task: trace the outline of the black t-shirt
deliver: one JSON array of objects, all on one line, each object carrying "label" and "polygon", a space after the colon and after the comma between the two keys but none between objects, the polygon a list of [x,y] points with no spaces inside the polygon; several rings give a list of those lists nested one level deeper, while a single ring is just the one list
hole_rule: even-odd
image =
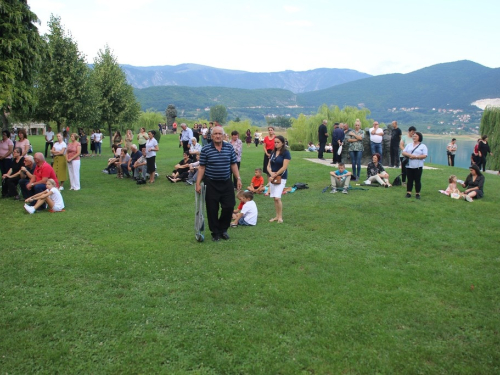
[{"label": "black t-shirt", "polygon": [[21,167],[24,166],[24,157],[21,157],[17,163],[13,157],[11,166],[12,172],[11,174],[14,174],[20,171]]},{"label": "black t-shirt", "polygon": [[391,135],[391,146],[398,147],[399,147],[400,142],[402,134],[402,132],[400,128],[394,129],[393,127]]}]

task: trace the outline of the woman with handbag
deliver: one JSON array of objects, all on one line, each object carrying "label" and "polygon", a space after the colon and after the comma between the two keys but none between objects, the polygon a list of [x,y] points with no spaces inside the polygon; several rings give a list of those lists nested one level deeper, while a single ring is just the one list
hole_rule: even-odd
[{"label": "woman with handbag", "polygon": [[270,188],[270,197],[274,198],[275,209],[276,211],[276,216],[268,221],[272,222],[276,221],[279,223],[283,223],[282,212],[282,205],[281,196],[285,187],[288,174],[287,170],[291,156],[290,152],[286,149],[285,140],[283,136],[279,135],[279,136],[274,137],[274,150],[271,152],[267,168],[269,174]]},{"label": "woman with handbag", "polygon": [[408,158],[408,162],[406,164],[406,171],[408,179],[406,198],[411,198],[411,194],[413,189],[414,182],[415,184],[416,199],[420,199],[421,183],[421,178],[423,170],[424,162],[428,154],[427,147],[422,143],[423,137],[420,132],[416,132],[413,135],[413,143],[407,144],[402,154],[404,157]]},{"label": "woman with handbag", "polygon": [[67,179],[67,162],[65,157],[67,146],[63,139],[63,135],[59,132],[57,135],[57,142],[55,142],[52,149],[53,161],[53,168],[56,174],[57,179],[59,183],[59,190],[62,191],[64,190],[63,184]]}]

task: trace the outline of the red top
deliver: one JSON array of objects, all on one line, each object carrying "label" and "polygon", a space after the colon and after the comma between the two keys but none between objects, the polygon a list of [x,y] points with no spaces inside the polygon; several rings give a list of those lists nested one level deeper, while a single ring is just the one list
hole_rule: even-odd
[{"label": "red top", "polygon": [[270,140],[268,136],[266,136],[263,141],[265,145],[267,151],[272,151],[274,148],[275,147],[274,142],[275,137],[274,137],[271,139]]},{"label": "red top", "polygon": [[43,178],[52,179],[56,182],[56,186],[59,187],[59,183],[57,179],[56,175],[52,167],[47,162],[43,162],[45,163],[41,166],[42,167],[36,166],[34,173],[35,178],[35,182],[40,182]]},{"label": "red top", "polygon": [[262,176],[259,177],[255,176],[254,176],[251,181],[252,185],[253,183],[254,188],[258,188],[259,187],[263,184],[264,184],[264,180]]}]

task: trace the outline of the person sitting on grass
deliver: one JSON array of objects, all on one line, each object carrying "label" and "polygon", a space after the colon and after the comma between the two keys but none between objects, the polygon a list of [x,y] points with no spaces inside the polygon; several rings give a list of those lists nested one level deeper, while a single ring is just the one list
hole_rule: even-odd
[{"label": "person sitting on grass", "polygon": [[314,142],[309,142],[308,146],[307,151],[312,152],[316,152],[317,150],[316,146],[312,143]]},{"label": "person sitting on grass", "polygon": [[170,182],[174,183],[180,181],[185,181],[188,177],[189,172],[189,168],[191,161],[190,156],[188,152],[184,152],[183,155],[183,160],[180,161],[174,168],[175,168],[172,174],[166,177],[168,178]]},{"label": "person sitting on grass", "polygon": [[448,196],[453,193],[457,190],[457,178],[455,175],[451,175],[448,180],[449,184],[446,190],[439,190],[439,192]]},{"label": "person sitting on grass", "polygon": [[127,170],[129,161],[130,161],[130,155],[128,155],[128,152],[126,148],[122,148],[121,150],[121,154],[119,160],[115,163],[117,171],[117,178],[123,179],[124,171],[125,170]]},{"label": "person sitting on grass", "polygon": [[264,179],[262,175],[262,169],[260,168],[256,168],[254,177],[252,178],[250,186],[247,187],[247,190],[255,194],[259,194],[263,193],[265,188]]},{"label": "person sitting on grass", "polygon": [[372,157],[372,162],[369,163],[367,167],[367,179],[365,182],[366,185],[370,185],[373,182],[377,182],[380,186],[384,186],[387,188],[391,186],[389,182],[389,176],[380,162],[381,156],[379,153],[375,153]]},{"label": "person sitting on grass", "polygon": [[257,224],[258,212],[257,206],[253,200],[253,192],[243,192],[240,197],[241,201],[243,205],[240,212],[233,215],[233,220],[231,223],[231,227],[237,227],[238,225],[247,226],[254,226]]},{"label": "person sitting on grass", "polygon": [[114,157],[108,159],[108,163],[107,167],[103,170],[102,171],[103,173],[110,174],[111,169],[116,167],[118,161],[119,162],[121,154],[121,147],[118,145],[114,145],[112,146]]},{"label": "person sitting on grass", "polygon": [[345,164],[339,161],[338,166],[338,170],[330,172],[332,189],[331,189],[330,193],[337,193],[337,188],[343,188],[342,193],[347,194],[350,184],[352,173],[345,169]]},{"label": "person sitting on grass", "polygon": [[196,155],[196,160],[192,163],[190,163],[188,175],[188,177],[186,180],[186,184],[191,185],[192,185],[196,182],[199,165],[200,164],[199,160],[200,154]]},{"label": "person sitting on grass", "polygon": [[[64,210],[64,202],[61,194],[58,188],[54,179],[48,179],[46,183],[46,190],[35,195],[25,200],[24,208],[28,213],[33,214],[37,211],[36,210],[46,203],[50,209],[49,212],[58,212]],[[32,206],[27,203],[32,203],[35,201],[37,202]]]},{"label": "person sitting on grass", "polygon": [[137,180],[138,184],[141,183],[141,184],[145,183],[147,170],[146,150],[145,147],[140,150],[142,156],[134,163],[133,168],[134,172],[134,179]]},{"label": "person sitting on grass", "polygon": [[134,169],[135,167],[134,166],[138,159],[142,157],[142,153],[135,144],[132,144],[130,150],[130,158],[126,166],[122,166],[122,170],[124,175],[129,178],[130,177],[130,173],[131,171],[133,177],[135,177]]},{"label": "person sitting on grass", "polygon": [[462,194],[462,196],[466,201],[471,202],[476,199],[482,198],[484,194],[483,192],[483,188],[485,180],[484,176],[477,165],[473,165],[469,167],[470,173],[462,185],[466,190]]}]

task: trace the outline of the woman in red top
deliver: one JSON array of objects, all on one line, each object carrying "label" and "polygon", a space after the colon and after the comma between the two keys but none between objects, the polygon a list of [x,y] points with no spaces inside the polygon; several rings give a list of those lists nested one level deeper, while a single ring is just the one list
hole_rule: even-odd
[{"label": "woman in red top", "polygon": [[264,152],[265,152],[263,164],[263,169],[264,173],[268,175],[269,178],[270,173],[267,168],[269,162],[269,158],[274,149],[274,140],[275,136],[274,129],[273,127],[268,127],[268,131],[269,135],[264,138],[263,142]]},{"label": "woman in red top", "polygon": [[72,133],[70,137],[71,142],[67,145],[66,154],[67,166],[70,181],[71,189],[69,190],[80,190],[80,163],[81,145],[78,141],[79,137],[76,133]]}]

